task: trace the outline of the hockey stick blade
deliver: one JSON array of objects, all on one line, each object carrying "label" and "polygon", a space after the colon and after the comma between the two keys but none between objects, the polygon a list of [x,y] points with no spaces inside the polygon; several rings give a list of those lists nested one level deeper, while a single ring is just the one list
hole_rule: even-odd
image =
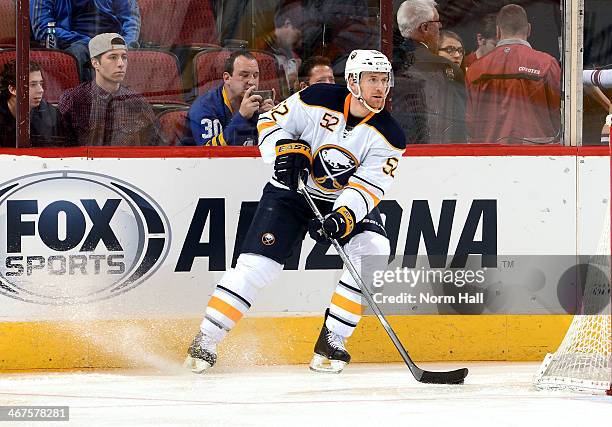
[{"label": "hockey stick blade", "polygon": [[[420,368],[414,363],[405,349],[399,339],[374,300],[362,279],[343,249],[336,239],[329,239],[341,258],[345,266],[361,290],[363,296],[385,330],[411,372],[416,380],[423,383],[438,384],[462,384],[468,373],[468,369],[464,368],[452,371],[427,371]],[[323,224],[324,218],[307,191],[301,178],[298,182],[298,191],[302,194],[318,220]]]},{"label": "hockey stick blade", "polygon": [[[426,371],[419,368],[414,365],[414,366],[420,373],[420,377],[415,374],[415,377],[419,382],[433,384],[463,384],[465,379],[468,374],[468,368],[463,368],[451,371],[445,371],[441,372],[437,371]],[[415,373],[413,370],[413,374]]]}]

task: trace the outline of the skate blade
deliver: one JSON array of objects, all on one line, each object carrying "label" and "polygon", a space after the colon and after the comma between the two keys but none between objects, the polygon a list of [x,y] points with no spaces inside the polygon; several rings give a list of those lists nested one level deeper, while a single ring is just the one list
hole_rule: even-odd
[{"label": "skate blade", "polygon": [[331,373],[336,374],[340,373],[344,369],[347,364],[346,362],[338,360],[330,360],[323,356],[315,354],[312,359],[309,368],[313,371],[323,373]]},{"label": "skate blade", "polygon": [[211,368],[211,366],[208,362],[192,357],[188,355],[185,360],[183,364],[183,368],[190,369],[194,373],[200,374]]}]

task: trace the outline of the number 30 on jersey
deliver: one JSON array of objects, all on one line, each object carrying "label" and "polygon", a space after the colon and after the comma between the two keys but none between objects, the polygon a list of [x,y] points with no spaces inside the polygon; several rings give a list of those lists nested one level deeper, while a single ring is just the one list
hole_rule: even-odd
[{"label": "number 30 on jersey", "polygon": [[212,120],[204,117],[201,121],[201,124],[203,128],[202,138],[205,140],[209,139],[222,133],[223,128],[219,120],[217,119]]}]

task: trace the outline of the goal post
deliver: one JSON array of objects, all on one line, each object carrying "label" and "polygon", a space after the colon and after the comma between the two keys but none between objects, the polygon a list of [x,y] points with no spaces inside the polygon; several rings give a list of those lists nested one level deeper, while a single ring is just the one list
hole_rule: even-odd
[{"label": "goal post", "polygon": [[[599,237],[595,254],[589,253],[586,274],[577,288],[582,290],[582,295],[576,295],[579,299],[578,309],[561,343],[556,351],[547,355],[536,373],[534,381],[536,388],[547,390],[570,390],[612,394],[612,295],[610,281],[611,276],[612,238],[610,231],[610,220],[612,216],[612,191],[611,191],[607,209],[603,215],[604,219],[601,232],[597,231]],[[610,187],[612,190],[612,174],[610,174]],[[612,172],[612,155],[609,160]],[[577,221],[582,220],[579,213]]]},{"label": "goal post", "polygon": [[535,384],[537,388],[550,390],[559,389],[566,389],[580,391],[605,391],[610,395],[612,369],[610,365],[610,315],[605,313],[600,315],[576,315],[562,343],[556,352],[546,356],[536,375]]},{"label": "goal post", "polygon": [[[610,302],[610,254],[591,257],[586,276],[580,313],[575,315],[571,324],[564,338],[556,351],[547,355],[536,374],[535,381],[536,388],[549,390],[562,389],[597,392],[605,391],[610,395],[612,387],[612,340]],[[609,238],[609,219],[606,238]]]},{"label": "goal post", "polygon": [[[609,163],[610,167],[609,169],[610,181],[610,214],[607,218],[608,230],[608,237],[610,240],[610,252],[609,250],[610,258],[610,275],[608,283],[609,284],[610,304],[610,315],[608,318],[609,322],[612,322],[612,233],[610,233],[610,225],[612,222],[612,137],[609,135],[612,128],[612,114],[609,114],[606,118],[606,124],[608,132]],[[612,367],[610,370],[610,383],[606,393],[610,396],[612,396]],[[611,330],[609,335],[610,341],[612,344],[612,332]]]}]

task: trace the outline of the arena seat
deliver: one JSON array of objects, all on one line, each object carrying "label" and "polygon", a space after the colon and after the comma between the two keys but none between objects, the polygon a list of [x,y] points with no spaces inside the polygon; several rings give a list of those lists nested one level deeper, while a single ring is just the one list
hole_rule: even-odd
[{"label": "arena seat", "polygon": [[[194,82],[196,82],[196,89],[197,95],[204,93],[222,82],[222,78],[225,62],[232,52],[230,49],[212,49],[198,53],[193,60],[194,66]],[[266,52],[250,50],[257,60],[259,65],[260,75],[259,89],[274,89],[276,93],[276,101],[283,100],[287,95],[288,91],[286,87],[285,78],[274,56]]]},{"label": "arena seat", "polygon": [[16,40],[15,25],[16,27],[15,0],[0,0],[0,47],[15,47]]},{"label": "arena seat", "polygon": [[203,46],[218,45],[218,36],[214,14],[212,9],[211,0],[138,0],[141,16],[140,42],[143,47],[153,46],[166,47],[189,45],[187,46]]},{"label": "arena seat", "polygon": [[[79,78],[76,58],[72,55],[66,52],[58,50],[42,49],[30,49],[30,56],[31,60],[37,62],[41,67],[43,71],[44,86],[45,90],[44,97],[49,103],[57,103],[62,93],[68,89],[77,86],[80,82]],[[0,67],[12,60],[16,58],[15,49],[0,50]]]},{"label": "arena seat", "polygon": [[170,52],[148,49],[130,49],[128,53],[128,67],[125,80],[125,84],[138,93],[144,96],[150,104],[185,104],[184,93],[181,81],[177,57]]},{"label": "arena seat", "polygon": [[160,123],[161,129],[164,139],[169,146],[176,146],[180,145],[182,139],[189,134],[189,130],[187,126],[186,121],[188,110],[187,106],[182,108],[170,109],[162,112],[157,116]]}]

